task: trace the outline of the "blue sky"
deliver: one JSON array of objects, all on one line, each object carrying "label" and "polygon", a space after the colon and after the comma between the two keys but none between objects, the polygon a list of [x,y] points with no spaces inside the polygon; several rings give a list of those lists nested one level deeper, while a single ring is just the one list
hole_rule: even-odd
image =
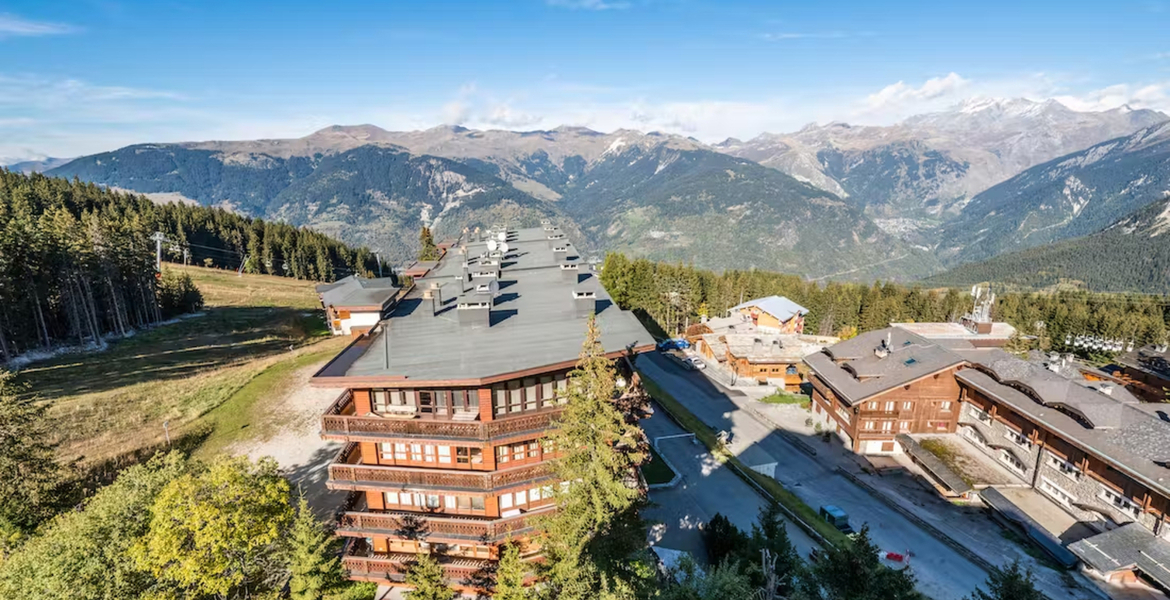
[{"label": "blue sky", "polygon": [[1170,110],[1170,1],[1071,2],[742,2],[703,0],[549,0],[450,2],[152,1],[115,0],[0,2],[0,157],[73,156],[141,142],[300,136],[331,124],[371,123],[393,130],[455,123],[482,128],[536,129],[571,123],[608,131],[620,127],[676,132],[710,141],[797,129],[812,121],[890,124],[911,114],[944,108],[974,96],[1056,98],[1079,111],[1130,105]]}]

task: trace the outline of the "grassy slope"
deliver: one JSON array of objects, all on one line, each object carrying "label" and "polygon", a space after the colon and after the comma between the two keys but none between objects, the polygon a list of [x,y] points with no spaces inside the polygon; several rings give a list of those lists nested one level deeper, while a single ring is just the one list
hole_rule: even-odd
[{"label": "grassy slope", "polygon": [[[287,361],[298,363],[331,351],[338,342],[330,341],[330,349],[304,346],[328,339],[312,283],[268,276],[237,276],[231,272],[191,267],[175,267],[189,272],[205,296],[206,313],[147,331],[114,343],[104,352],[67,355],[30,365],[20,375],[39,396],[50,402],[49,416],[57,423],[61,457],[93,464],[164,443],[164,422],[168,422],[173,439],[195,430],[209,431],[214,441],[219,423],[228,421],[217,408],[229,402],[241,412],[270,388],[254,383],[256,376]],[[272,387],[283,382],[278,375],[265,379]]]}]

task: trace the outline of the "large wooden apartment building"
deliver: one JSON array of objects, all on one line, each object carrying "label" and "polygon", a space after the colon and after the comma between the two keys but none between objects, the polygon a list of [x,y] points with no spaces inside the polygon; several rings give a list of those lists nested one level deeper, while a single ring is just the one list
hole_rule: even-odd
[{"label": "large wooden apartment building", "polygon": [[[1170,588],[1170,486],[1170,413],[1164,404],[1143,402],[1115,381],[1085,374],[1084,370],[1059,355],[1022,359],[993,346],[960,339],[932,340],[904,328],[894,327],[857,336],[806,358],[812,376],[814,417],[827,429],[835,432],[856,452],[870,454],[914,453],[914,434],[953,433],[964,443],[1002,465],[1007,472],[1098,533],[1070,544],[1054,537],[1053,542],[1092,569],[1114,579],[1140,577],[1165,590]],[[936,486],[962,487],[960,494],[969,490],[969,486],[925,465]],[[986,490],[994,503],[1011,502]]]},{"label": "large wooden apartment building", "polygon": [[[632,314],[617,307],[558,227],[546,224],[537,228],[470,234],[447,251],[441,260],[415,275],[414,286],[404,294],[390,315],[314,375],[313,385],[346,388],[322,418],[322,437],[346,443],[328,470],[330,489],[356,491],[357,503],[341,516],[336,533],[348,539],[343,563],[351,578],[401,586],[409,564],[419,552],[436,555],[453,586],[469,592],[498,555],[498,544],[510,538],[521,543],[525,558],[535,558],[540,550],[527,540],[536,517],[555,509],[551,495],[558,485],[547,467],[557,451],[543,440],[563,409],[569,378],[584,340],[586,316],[595,312],[606,354],[628,369],[627,355],[653,348],[653,340]],[[629,393],[638,393],[628,370]]]}]

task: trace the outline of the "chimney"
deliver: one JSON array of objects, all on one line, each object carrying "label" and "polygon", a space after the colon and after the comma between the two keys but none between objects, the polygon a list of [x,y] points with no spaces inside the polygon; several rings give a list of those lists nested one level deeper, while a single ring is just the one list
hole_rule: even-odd
[{"label": "chimney", "polygon": [[596,291],[590,290],[574,290],[573,295],[575,316],[579,318],[587,317],[592,313],[596,313],[597,296]]},{"label": "chimney", "polygon": [[555,260],[562,261],[567,257],[568,248],[568,244],[557,244],[559,245],[554,245],[552,249],[554,258]]},{"label": "chimney", "polygon": [[879,359],[884,358],[888,356],[890,352],[890,336],[888,332],[886,339],[881,340],[880,344],[875,348],[874,353]]},{"label": "chimney", "polygon": [[560,270],[562,275],[562,279],[576,283],[578,282],[579,267],[578,263],[567,263],[560,263]]},{"label": "chimney", "polygon": [[781,353],[782,346],[778,338],[773,338],[771,345],[771,353],[774,357]]},{"label": "chimney", "polygon": [[470,294],[460,298],[456,307],[458,321],[461,326],[485,327],[490,325],[490,314],[491,300],[490,296],[478,294]]},{"label": "chimney", "polygon": [[430,292],[430,296],[432,300],[433,314],[437,314],[441,309],[443,302],[442,298],[441,285],[438,281],[432,281],[430,284],[430,289],[423,293],[426,298],[426,292]]},{"label": "chimney", "polygon": [[764,345],[762,340],[758,338],[754,338],[753,345],[752,354],[757,356],[762,354],[763,352]]},{"label": "chimney", "polygon": [[553,231],[548,233],[547,238],[549,248],[554,248],[559,245],[563,245],[566,236],[562,233],[558,231]]}]

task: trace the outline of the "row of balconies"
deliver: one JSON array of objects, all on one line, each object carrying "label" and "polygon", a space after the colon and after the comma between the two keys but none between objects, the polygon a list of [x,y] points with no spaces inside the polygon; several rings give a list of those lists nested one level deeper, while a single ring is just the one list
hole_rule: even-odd
[{"label": "row of balconies", "polygon": [[520,537],[532,531],[535,518],[557,510],[554,504],[506,518],[481,518],[461,516],[440,516],[424,513],[399,511],[363,512],[358,511],[342,513],[335,534],[345,537],[367,538],[374,536],[401,538],[416,535],[429,541],[448,543],[499,543],[510,537]]},{"label": "row of balconies", "polygon": [[432,420],[412,420],[377,416],[362,416],[354,414],[352,392],[346,391],[334,403],[322,418],[321,425],[322,438],[347,441],[354,438],[369,439],[385,439],[409,437],[435,439],[461,439],[485,441],[508,437],[529,432],[536,432],[548,429],[562,412],[561,408],[490,421]]},{"label": "row of balconies", "polygon": [[329,466],[328,488],[335,490],[375,490],[411,486],[487,492],[545,480],[551,476],[546,462],[492,471],[475,471],[359,464],[360,449],[355,442],[346,446]]}]

